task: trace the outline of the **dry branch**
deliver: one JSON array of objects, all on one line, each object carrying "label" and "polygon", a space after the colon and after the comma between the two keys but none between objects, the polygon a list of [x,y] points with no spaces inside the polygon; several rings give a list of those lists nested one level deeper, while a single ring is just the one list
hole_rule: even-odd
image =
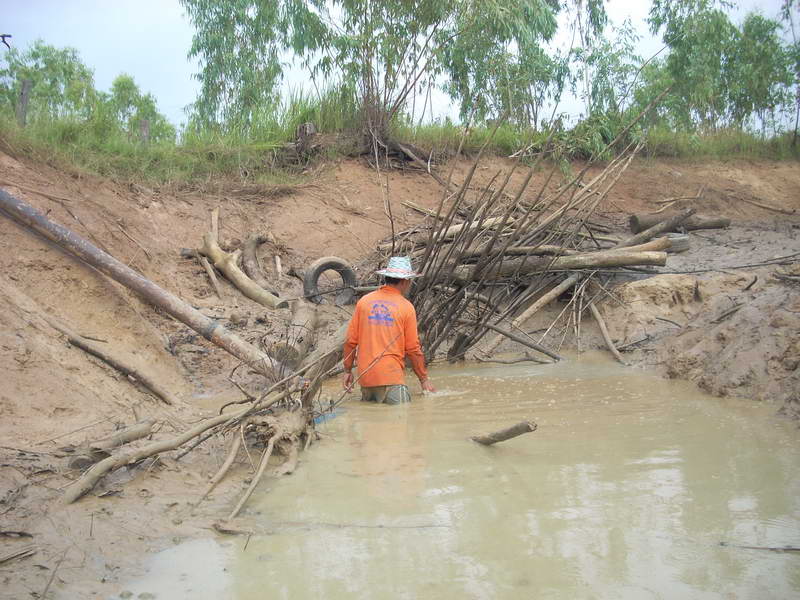
[{"label": "dry branch", "polygon": [[292,390],[285,390],[281,392],[274,392],[256,404],[233,414],[225,414],[210,418],[202,422],[178,436],[166,440],[162,440],[137,448],[128,448],[97,463],[66,489],[62,500],[65,504],[69,504],[77,500],[89,491],[108,473],[120,467],[135,463],[163,452],[174,450],[196,437],[215,427],[229,422],[232,423],[246,416],[256,410],[263,410],[279,402],[289,395]]},{"label": "dry branch", "polygon": [[614,345],[609,334],[606,324],[601,314],[593,302],[589,307],[600,329],[603,338],[608,348],[616,359],[622,364],[627,366],[627,364],[622,357],[617,349]]},{"label": "dry branch", "polygon": [[129,363],[127,357],[123,357],[114,351],[114,345],[102,345],[76,333],[69,327],[51,315],[47,314],[37,303],[0,275],[0,285],[7,297],[8,301],[34,316],[41,319],[54,329],[65,336],[72,345],[101,360],[122,374],[126,379],[130,377],[134,379],[152,394],[167,404],[171,405],[175,403],[174,395],[166,389],[152,376]]},{"label": "dry branch", "polygon": [[[530,258],[526,257],[504,261],[498,270],[492,271],[490,279],[495,279],[560,270],[592,269],[614,267],[651,265],[662,266],[666,264],[667,256],[666,252],[636,252],[615,250],[617,251],[601,251],[570,256],[557,257],[552,259]],[[478,271],[476,267],[460,266],[455,269],[455,277],[457,281],[468,282],[474,280]]]},{"label": "dry branch", "polygon": [[223,295],[217,278],[215,273],[208,260],[205,256],[198,255],[199,262],[206,272],[214,290],[218,298],[221,300],[223,299]]},{"label": "dry branch", "polygon": [[487,446],[513,438],[523,434],[535,431],[537,428],[537,424],[531,421],[524,421],[509,427],[489,434],[478,436],[473,436],[471,439],[476,442]]}]

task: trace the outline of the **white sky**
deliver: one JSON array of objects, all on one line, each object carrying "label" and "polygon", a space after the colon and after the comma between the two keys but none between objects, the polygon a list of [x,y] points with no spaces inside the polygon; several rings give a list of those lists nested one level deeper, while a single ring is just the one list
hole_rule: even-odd
[{"label": "white sky", "polygon": [[[83,61],[94,70],[96,87],[107,91],[116,76],[123,72],[131,74],[143,92],[152,92],[157,99],[160,111],[176,124],[186,120],[182,109],[195,100],[199,86],[192,76],[199,69],[187,59],[193,31],[177,0],[1,0],[0,30],[13,35],[11,44],[23,49],[37,38],[57,47],[69,46],[77,48]],[[642,36],[638,54],[648,57],[661,48],[660,41],[649,35],[645,21],[651,0],[608,0],[607,10],[613,23],[620,24],[628,17]],[[734,20],[738,20],[751,10],[758,10],[769,17],[776,17],[782,0],[739,0]],[[445,95],[440,93],[435,96],[434,115],[455,114]],[[306,80],[293,70],[287,76],[286,86],[299,85]],[[577,102],[566,101],[563,109],[572,112],[581,110]]]}]

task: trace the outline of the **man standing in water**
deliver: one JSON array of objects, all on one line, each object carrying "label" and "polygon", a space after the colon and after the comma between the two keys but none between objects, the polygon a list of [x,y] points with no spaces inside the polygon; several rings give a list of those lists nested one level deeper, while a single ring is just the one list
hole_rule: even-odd
[{"label": "man standing in water", "polygon": [[385,285],[361,298],[358,302],[348,327],[344,349],[344,389],[351,390],[354,382],[352,370],[357,348],[357,364],[362,392],[362,400],[392,404],[411,402],[410,393],[404,382],[404,361],[407,356],[424,392],[436,391],[429,380],[418,336],[416,314],[413,305],[406,299],[412,284],[412,279],[420,275],[413,271],[409,257],[391,257],[386,268],[376,272],[385,278]]}]

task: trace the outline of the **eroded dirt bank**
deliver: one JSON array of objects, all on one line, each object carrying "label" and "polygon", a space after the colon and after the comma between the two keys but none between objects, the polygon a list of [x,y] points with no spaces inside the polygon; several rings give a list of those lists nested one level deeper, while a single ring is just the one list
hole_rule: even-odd
[{"label": "eroded dirt bank", "polygon": [[[147,461],[104,482],[95,494],[67,508],[56,504],[64,487],[78,474],[66,468],[70,447],[110,434],[117,427],[151,417],[159,422],[156,437],[170,435],[240,395],[226,380],[236,361],[182,325],[152,309],[123,288],[3,217],[0,221],[0,361],[0,447],[0,556],[31,546],[36,553],[0,564],[0,593],[13,598],[38,597],[61,559],[49,593],[53,598],[115,593],[119,573],[146,553],[188,537],[211,534],[210,524],[241,491],[224,483],[198,511],[190,507],[223,457],[223,442],[213,439],[181,460]],[[692,233],[690,251],[671,256],[661,276],[637,274],[615,280],[602,309],[616,343],[630,363],[659,370],[666,376],[692,380],[711,393],[754,398],[797,415],[800,403],[800,300],[797,264],[760,265],[800,251],[800,171],[794,163],[723,163],[697,164],[641,161],[632,165],[598,215],[618,237],[624,235],[628,213],[654,211],[662,199],[704,193],[695,203],[698,212],[727,215],[734,221],[730,229]],[[261,246],[259,258],[282,295],[300,297],[301,282],[287,273],[327,254],[353,261],[363,282],[370,278],[358,264],[390,230],[376,174],[361,162],[349,161],[324,166],[304,185],[282,188],[221,184],[198,189],[128,185],[72,174],[0,153],[0,185],[255,343],[282,335],[289,311],[270,311],[250,301],[222,281],[222,298],[217,298],[197,260],[180,258],[179,249],[199,247],[212,208],[220,206],[222,246],[236,249],[250,233],[270,231],[274,239]],[[56,317],[81,334],[110,345],[161,380],[176,400],[169,407],[106,365],[69,345],[42,315]],[[441,197],[441,187],[424,173],[392,172],[388,178],[397,228],[419,223],[423,216],[401,204],[407,200],[432,209]],[[332,332],[348,314],[347,309],[325,307],[321,332]],[[498,159],[483,163],[476,186],[487,183],[506,163]],[[531,332],[546,328],[561,308],[557,304],[527,325]],[[590,319],[586,319],[581,347],[603,344]],[[750,200],[799,212],[786,216],[752,205]],[[283,275],[278,278],[273,257],[280,256]],[[466,162],[456,166],[455,178],[469,168]],[[567,330],[563,344],[576,344]]]}]

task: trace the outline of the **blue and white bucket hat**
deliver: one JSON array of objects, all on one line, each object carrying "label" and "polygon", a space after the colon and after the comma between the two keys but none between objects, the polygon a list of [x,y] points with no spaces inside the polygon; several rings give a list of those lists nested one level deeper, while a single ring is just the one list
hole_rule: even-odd
[{"label": "blue and white bucket hat", "polygon": [[413,271],[410,258],[408,257],[390,257],[387,266],[383,269],[376,271],[377,274],[386,277],[397,279],[411,279],[420,276],[420,274]]}]

